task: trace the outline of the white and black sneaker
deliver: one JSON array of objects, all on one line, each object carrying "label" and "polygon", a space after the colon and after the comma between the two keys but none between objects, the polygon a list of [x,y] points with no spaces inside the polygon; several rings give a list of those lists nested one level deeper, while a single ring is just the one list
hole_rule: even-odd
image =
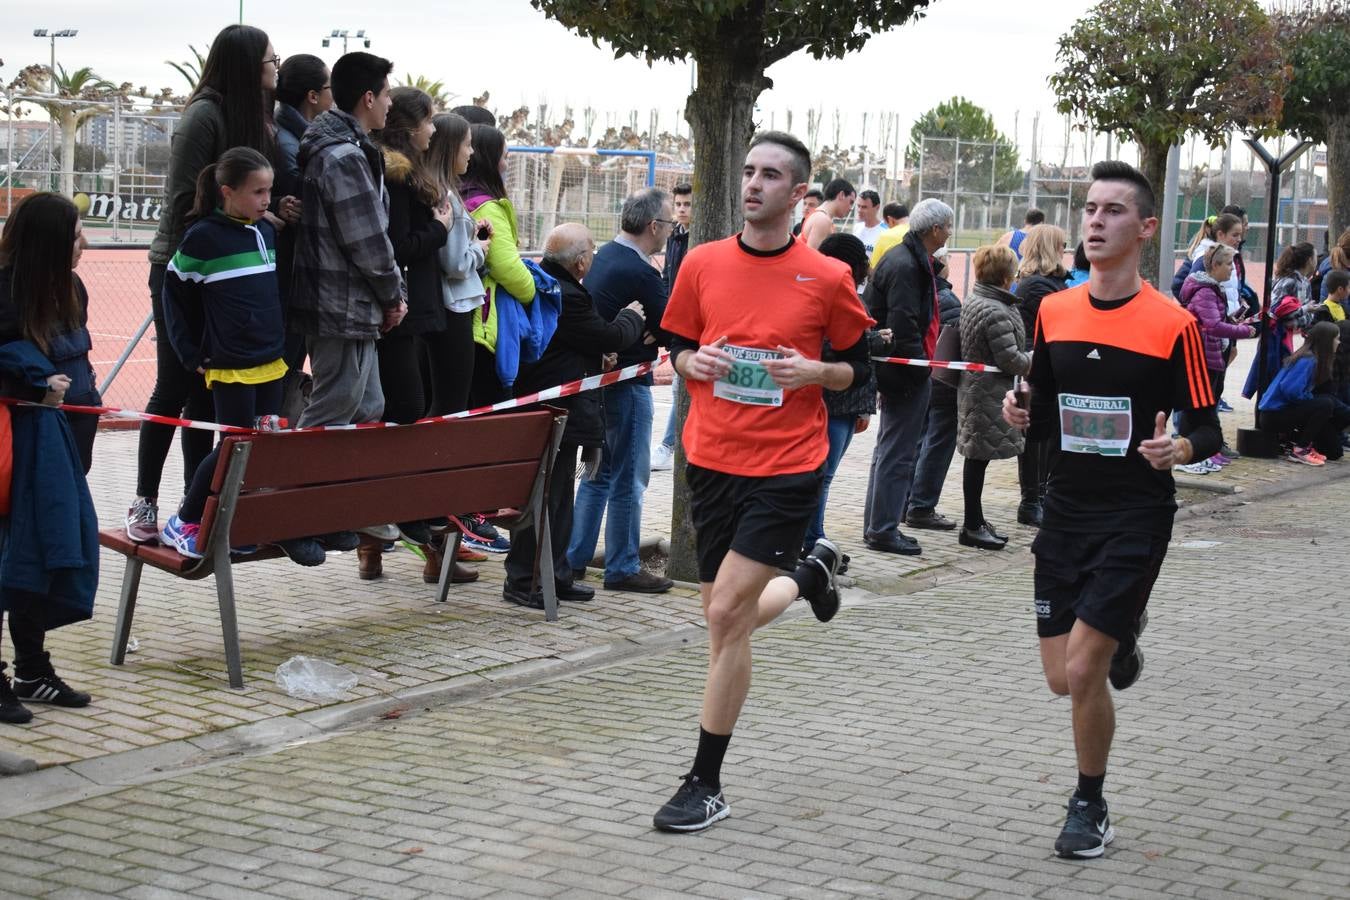
[{"label": "white and black sneaker", "polygon": [[1110,823],[1106,801],[1102,799],[1091,801],[1082,799],[1075,793],[1069,800],[1066,822],[1055,844],[1055,852],[1060,858],[1073,859],[1097,858],[1103,855],[1106,845],[1113,841],[1115,834]]},{"label": "white and black sneaker", "polygon": [[1116,690],[1122,691],[1133,685],[1141,675],[1144,662],[1144,656],[1137,641],[1147,625],[1148,617],[1147,608],[1141,614],[1136,626],[1134,640],[1128,651],[1121,645],[1113,656],[1109,668],[1109,681]]},{"label": "white and black sneaker", "polygon": [[821,538],[816,543],[813,549],[802,561],[802,565],[816,567],[823,576],[824,585],[822,589],[803,594],[803,598],[809,603],[816,618],[822,622],[828,622],[833,618],[840,608],[839,590],[836,578],[843,556],[836,545],[827,539]]},{"label": "white and black sneaker", "polygon": [[656,814],[653,821],[655,828],[665,831],[684,832],[700,831],[729,815],[730,809],[720,789],[714,789],[691,773],[685,776],[684,783],[673,796]]},{"label": "white and black sneaker", "polygon": [[86,707],[91,701],[90,695],[72,688],[52,671],[35,679],[24,679],[16,676],[13,681],[13,693],[20,701],[47,703],[62,707],[73,708]]}]

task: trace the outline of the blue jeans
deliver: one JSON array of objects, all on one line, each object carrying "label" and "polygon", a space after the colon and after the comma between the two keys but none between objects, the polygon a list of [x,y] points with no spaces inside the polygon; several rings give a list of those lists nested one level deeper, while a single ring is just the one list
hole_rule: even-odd
[{"label": "blue jeans", "polygon": [[677,414],[680,380],[679,374],[674,374],[671,384],[672,403],[662,443],[668,449],[673,451],[676,440]]},{"label": "blue jeans", "polygon": [[828,498],[830,484],[843,456],[850,444],[854,433],[857,417],[836,417],[832,416],[828,419],[827,430],[829,450],[826,462],[820,500],[814,518],[807,531],[803,549],[809,551],[819,539],[825,536],[824,527],[824,516]]},{"label": "blue jeans", "polygon": [[924,434],[931,384],[926,380],[910,394],[901,398],[880,394],[880,423],[866,495],[864,513],[864,537],[869,540],[884,539],[895,535],[908,502],[919,450]]},{"label": "blue jeans", "polygon": [[581,482],[575,501],[572,539],[567,551],[568,563],[574,571],[586,567],[594,555],[599,537],[602,518],[605,518],[605,582],[619,581],[637,573],[640,569],[639,550],[643,495],[650,477],[650,443],[653,415],[650,385],[627,382],[604,387],[606,442],[596,479]]},{"label": "blue jeans", "polygon": [[957,418],[956,389],[935,380],[931,384],[931,391],[923,440],[921,444],[908,506],[906,513],[916,510],[934,511],[938,504],[955,449],[957,434]]}]

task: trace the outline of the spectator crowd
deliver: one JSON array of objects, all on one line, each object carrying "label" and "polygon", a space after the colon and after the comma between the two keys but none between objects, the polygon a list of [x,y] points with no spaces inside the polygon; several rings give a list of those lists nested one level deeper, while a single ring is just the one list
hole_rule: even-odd
[{"label": "spectator crowd", "polygon": [[[439,114],[426,92],[388,84],[393,63],[366,52],[347,53],[330,67],[310,54],[281,59],[263,30],[235,24],[218,34],[173,139],[163,215],[149,253],[158,375],[146,412],[254,428],[414,421],[502,401],[620,366],[655,362],[672,338],[661,325],[697,216],[690,185],[643,189],[623,200],[618,234],[596,236],[578,222],[559,225],[547,237],[541,262],[521,257],[518,214],[504,180],[508,148],[491,112],[474,105]],[[836,177],[805,196],[796,241],[848,265],[860,303],[875,324],[866,337],[871,356],[979,362],[997,372],[948,371],[876,361],[870,382],[825,393],[829,449],[818,506],[802,554],[823,537],[830,482],[854,436],[878,422],[861,524],[861,541],[873,551],[914,556],[924,550],[909,530],[954,531],[961,546],[998,551],[1008,542],[1007,524],[987,520],[981,499],[990,462],[1015,458],[1020,492],[1016,523],[1036,528],[1058,447],[1007,425],[1000,412],[1004,396],[1029,369],[1042,299],[1085,281],[1089,265],[1081,244],[1066,267],[1066,233],[1032,208],[1023,225],[973,253],[974,281],[959,298],[946,274],[954,211],[936,198],[909,207]],[[15,653],[12,684],[0,662],[0,721],[27,721],[26,701],[81,707],[90,700],[58,677],[42,642],[46,630],[88,617],[97,583],[96,522],[84,477],[90,468],[97,417],[42,409],[64,403],[97,405],[86,320],[90,299],[76,271],[84,244],[76,207],[60,195],[38,194],[24,200],[6,221],[0,255],[0,375],[5,394],[40,406],[0,407],[0,427],[12,440],[13,486],[0,496],[7,548],[0,580]],[[1283,248],[1266,314],[1243,266],[1246,213],[1230,206],[1205,222],[1177,273],[1172,292],[1199,324],[1210,385],[1220,404],[1238,342],[1267,334],[1241,392],[1259,397],[1258,420],[1292,462],[1315,466],[1341,458],[1350,421],[1350,229],[1321,261],[1310,243]],[[671,468],[681,449],[676,412],[656,423],[650,374],[556,401],[569,413],[548,500],[556,593],[565,602],[590,602],[596,591],[584,583],[603,531],[603,588],[646,593],[667,592],[674,582],[645,570],[639,557],[643,499],[652,472]],[[542,610],[534,533],[524,526],[507,537],[489,522],[495,510],[445,510],[443,517],[285,541],[280,548],[298,565],[321,565],[330,550],[356,551],[358,578],[382,578],[382,556],[400,539],[421,551],[427,580],[437,580],[450,528],[463,532],[452,580],[470,582],[488,553],[505,554],[504,600]],[[210,431],[182,429],[183,500],[161,517],[163,471],[176,428],[148,421],[140,429],[135,490],[124,524],[131,541],[162,543],[191,558],[217,461]],[[938,509],[954,454],[962,456],[963,511],[959,523]],[[1227,441],[1218,453],[1180,468],[1194,475],[1219,470],[1239,455]],[[67,543],[58,566],[43,541],[57,533]],[[525,339],[532,328],[549,336],[541,353]],[[830,345],[800,350],[832,360]]]}]

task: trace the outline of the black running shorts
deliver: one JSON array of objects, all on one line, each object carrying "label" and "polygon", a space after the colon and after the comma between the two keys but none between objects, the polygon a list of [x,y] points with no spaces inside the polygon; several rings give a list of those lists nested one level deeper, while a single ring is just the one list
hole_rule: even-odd
[{"label": "black running shorts", "polygon": [[754,477],[732,475],[700,467],[691,463],[686,466],[686,480],[690,493],[690,513],[695,535],[700,582],[713,582],[727,550],[732,550],[754,561],[782,568],[794,568],[808,527],[818,505],[823,483],[823,466],[814,471],[780,476]]},{"label": "black running shorts", "polygon": [[1081,533],[1041,528],[1031,547],[1035,558],[1034,586],[1038,636],[1045,638],[1067,634],[1078,619],[1120,642],[1133,642],[1137,621],[1145,608],[1164,559],[1170,536],[1136,532],[1110,533]]}]

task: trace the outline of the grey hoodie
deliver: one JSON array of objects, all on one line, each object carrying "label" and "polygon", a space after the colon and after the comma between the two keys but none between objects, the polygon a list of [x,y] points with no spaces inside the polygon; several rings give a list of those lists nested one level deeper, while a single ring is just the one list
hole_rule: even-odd
[{"label": "grey hoodie", "polygon": [[383,157],[353,116],[333,108],[315,118],[302,138],[297,161],[301,170],[303,213],[296,241],[293,282],[289,299],[290,329],[303,335],[361,340],[377,339],[385,312],[405,299],[406,292],[388,235],[389,196],[384,184]]}]

